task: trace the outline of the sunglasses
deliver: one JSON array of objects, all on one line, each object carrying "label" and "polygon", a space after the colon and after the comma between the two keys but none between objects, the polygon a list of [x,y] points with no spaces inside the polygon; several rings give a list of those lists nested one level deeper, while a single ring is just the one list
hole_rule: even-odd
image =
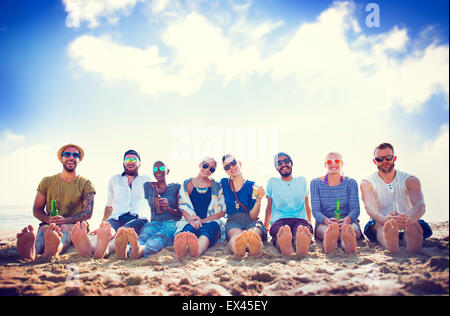
[{"label": "sunglasses", "polygon": [[62,155],[62,157],[68,158],[72,156],[75,159],[79,159],[81,157],[80,153],[79,153],[63,152]]},{"label": "sunglasses", "polygon": [[283,164],[287,164],[291,163],[291,159],[287,158],[283,160],[278,160],[277,164],[279,165],[277,166],[281,166]]},{"label": "sunglasses", "polygon": [[134,157],[135,158],[130,158],[128,157],[124,159],[124,161],[126,164],[130,163],[131,160],[133,163],[137,163],[138,162],[138,158]]},{"label": "sunglasses", "polygon": [[388,156],[376,157],[374,158],[376,162],[380,163],[384,161],[384,160],[388,161],[392,161],[394,159],[394,155],[386,155]]},{"label": "sunglasses", "polygon": [[334,160],[335,161],[331,160],[326,160],[326,164],[329,165],[330,165],[334,162],[337,164],[341,164],[342,161],[338,159]]},{"label": "sunglasses", "polygon": [[215,172],[215,168],[213,167],[211,167],[209,168],[209,164],[208,163],[204,163],[202,166],[203,169],[208,169],[208,167],[211,173],[214,173]]},{"label": "sunglasses", "polygon": [[237,162],[238,161],[234,160],[232,162],[224,166],[224,170],[227,171],[233,166],[233,167],[236,166]]},{"label": "sunglasses", "polygon": [[165,172],[166,171],[166,167],[164,166],[160,166],[162,167],[157,168],[159,167],[153,167],[153,172],[158,172],[158,170],[162,172]]}]

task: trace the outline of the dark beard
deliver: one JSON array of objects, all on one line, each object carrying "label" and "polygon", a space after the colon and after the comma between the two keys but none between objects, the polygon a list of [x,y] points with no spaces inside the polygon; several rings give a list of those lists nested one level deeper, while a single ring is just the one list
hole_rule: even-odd
[{"label": "dark beard", "polygon": [[395,165],[396,164],[391,164],[393,165],[390,165],[388,170],[382,168],[382,166],[377,166],[379,171],[383,172],[384,173],[388,173],[392,171],[394,169]]},{"label": "dark beard", "polygon": [[64,164],[63,163],[63,167],[66,172],[73,173],[75,171],[76,167],[75,165],[73,168],[74,169],[70,169]]},{"label": "dark beard", "polygon": [[281,177],[285,178],[289,177],[292,173],[292,169],[290,169],[289,173],[282,173],[280,169],[279,172],[280,176],[281,174]]},{"label": "dark beard", "polygon": [[138,173],[138,168],[133,169],[135,170],[130,170],[126,168],[125,167],[124,165],[124,173],[129,176],[136,176]]}]

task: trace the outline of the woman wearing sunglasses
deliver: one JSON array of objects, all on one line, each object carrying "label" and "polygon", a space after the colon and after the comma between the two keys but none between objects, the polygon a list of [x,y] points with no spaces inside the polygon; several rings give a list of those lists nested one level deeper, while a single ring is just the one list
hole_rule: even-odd
[{"label": "woman wearing sunglasses", "polygon": [[193,257],[198,257],[210,247],[214,245],[219,238],[225,240],[225,226],[222,218],[225,214],[226,209],[221,184],[209,178],[216,171],[217,164],[213,157],[205,157],[199,165],[199,172],[197,177],[185,180],[180,190],[180,209],[183,216],[182,220],[178,222],[176,235],[174,241],[174,247],[178,258],[181,259],[188,253]]},{"label": "woman wearing sunglasses", "polygon": [[248,248],[250,255],[258,255],[261,251],[263,243],[267,236],[267,232],[263,224],[258,218],[261,205],[261,200],[266,193],[262,187],[256,188],[254,181],[245,180],[241,172],[241,162],[239,162],[231,155],[225,155],[222,159],[224,169],[229,177],[221,179],[228,217],[225,229],[229,248],[236,256],[244,256]]},{"label": "woman wearing sunglasses", "polygon": [[315,237],[323,242],[325,254],[332,252],[340,240],[340,247],[347,253],[353,253],[356,248],[356,240],[362,236],[358,219],[360,212],[358,193],[358,186],[355,180],[342,175],[341,170],[343,166],[342,156],[338,153],[331,152],[327,155],[325,161],[325,165],[327,172],[325,176],[313,180],[310,185],[312,213],[316,221]]},{"label": "woman wearing sunglasses", "polygon": [[147,257],[152,254],[156,253],[165,248],[173,245],[175,231],[176,231],[177,222],[181,217],[181,213],[179,209],[179,196],[180,184],[173,183],[169,184],[166,183],[166,177],[169,171],[163,162],[157,160],[153,167],[153,174],[157,182],[148,182],[144,183],[145,199],[147,200],[151,210],[151,221],[143,226],[138,237],[133,229],[129,229],[127,235],[127,242],[125,242],[125,247],[128,241],[131,245],[131,249],[129,257],[132,259],[137,259],[141,257]]}]

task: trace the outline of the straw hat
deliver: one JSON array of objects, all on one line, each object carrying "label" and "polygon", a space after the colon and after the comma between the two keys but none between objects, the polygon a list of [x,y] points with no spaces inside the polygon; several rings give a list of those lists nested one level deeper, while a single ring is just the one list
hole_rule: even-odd
[{"label": "straw hat", "polygon": [[60,161],[62,161],[62,154],[65,150],[66,149],[70,147],[76,147],[80,154],[80,161],[82,161],[84,157],[84,153],[83,149],[79,146],[74,144],[68,144],[66,145],[65,145],[58,150],[57,156]]}]

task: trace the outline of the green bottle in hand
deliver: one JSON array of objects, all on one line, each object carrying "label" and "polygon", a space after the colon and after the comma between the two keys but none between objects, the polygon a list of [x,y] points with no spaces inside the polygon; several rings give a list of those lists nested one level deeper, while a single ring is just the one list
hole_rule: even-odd
[{"label": "green bottle in hand", "polygon": [[341,218],[340,204],[340,200],[338,198],[336,201],[336,209],[334,213],[334,217],[338,220],[341,220],[342,216]]},{"label": "green bottle in hand", "polygon": [[58,216],[58,211],[56,207],[56,200],[52,200],[51,204],[51,208],[50,215],[51,217]]}]

